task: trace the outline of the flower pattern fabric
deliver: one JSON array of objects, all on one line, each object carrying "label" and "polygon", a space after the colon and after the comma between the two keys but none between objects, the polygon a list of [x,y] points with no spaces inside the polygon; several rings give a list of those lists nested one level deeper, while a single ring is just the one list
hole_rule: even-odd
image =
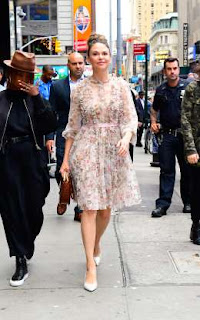
[{"label": "flower pattern fabric", "polygon": [[91,77],[82,81],[74,90],[72,94],[68,124],[63,132],[63,137],[67,138],[70,137],[74,139],[70,152],[69,163],[73,181],[75,194],[75,199],[82,210],[102,210],[108,208],[118,209],[140,203],[141,200],[139,188],[132,161],[129,154],[125,157],[118,156],[118,152],[117,143],[125,134],[129,130],[132,134],[132,143],[134,143],[137,130],[137,117],[130,90],[127,83],[123,79],[119,78],[110,77],[108,82],[102,83]]}]

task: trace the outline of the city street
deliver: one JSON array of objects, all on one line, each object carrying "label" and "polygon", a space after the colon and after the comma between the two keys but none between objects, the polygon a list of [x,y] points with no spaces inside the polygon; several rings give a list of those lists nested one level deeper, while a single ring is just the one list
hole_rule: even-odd
[{"label": "city street", "polygon": [[58,189],[55,179],[51,179],[51,190],[44,209],[45,217],[43,228],[36,242],[36,248],[35,255],[29,263],[29,277],[23,286],[18,288],[10,288],[9,279],[15,268],[15,260],[9,258],[7,246],[2,226],[0,224],[0,239],[1,243],[0,256],[0,320],[12,320],[16,318],[20,320],[111,320],[190,320],[200,312],[200,248],[189,241],[189,235],[191,223],[189,214],[182,214],[182,204],[179,194],[178,169],[173,203],[167,215],[159,219],[151,218],[150,214],[155,204],[158,193],[159,169],[149,166],[153,156],[145,154],[143,148],[135,148],[134,163],[141,190],[143,200],[141,204],[121,212],[115,212],[102,243],[102,261],[98,269],[98,289],[92,293],[86,292],[83,288],[85,264],[80,232],[80,223],[73,221],[73,203],[66,214],[62,216],[57,216],[56,209],[58,198]]}]

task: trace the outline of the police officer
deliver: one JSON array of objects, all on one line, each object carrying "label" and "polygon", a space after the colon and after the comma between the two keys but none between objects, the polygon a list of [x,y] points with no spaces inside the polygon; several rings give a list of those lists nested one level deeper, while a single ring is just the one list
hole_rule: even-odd
[{"label": "police officer", "polygon": [[[188,84],[187,80],[178,78],[180,72],[178,59],[170,57],[164,61],[164,73],[166,77],[166,81],[159,86],[156,90],[153,105],[151,109],[151,128],[154,133],[160,132],[159,158],[160,160],[160,184],[159,197],[156,201],[156,207],[152,212],[152,217],[161,217],[165,215],[171,203],[175,180],[175,170],[176,156],[179,164],[181,173],[180,188],[181,197],[184,205],[183,210],[184,213],[191,213],[189,189],[189,168],[184,159],[183,142],[183,138],[181,132],[181,103],[185,88]],[[157,113],[160,112],[160,124],[157,123]]]}]

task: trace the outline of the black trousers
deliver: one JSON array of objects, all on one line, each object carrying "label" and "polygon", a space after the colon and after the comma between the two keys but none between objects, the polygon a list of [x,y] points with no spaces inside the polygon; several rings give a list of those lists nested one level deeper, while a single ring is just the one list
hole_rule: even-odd
[{"label": "black trousers", "polygon": [[137,140],[136,144],[140,144],[141,142],[143,132],[144,128],[143,125],[137,129]]},{"label": "black trousers", "polygon": [[200,192],[199,194],[200,188],[200,167],[194,166],[191,165],[190,168],[191,190],[191,218],[194,223],[198,223],[200,220]]},{"label": "black trousers", "polygon": [[131,159],[133,162],[133,157],[134,147],[130,142],[129,147],[129,151]]},{"label": "black trousers", "polygon": [[37,151],[34,144],[30,141],[26,141],[22,142],[18,142],[7,146],[4,154],[0,154],[0,211],[9,248],[10,256],[32,256],[34,252],[34,241],[36,237],[40,232],[43,222],[43,215],[42,208],[45,202],[45,199],[50,189],[50,185],[49,176],[44,156],[41,151]]},{"label": "black trousers", "polygon": [[184,204],[190,204],[190,186],[189,169],[189,165],[185,162],[183,140],[182,135],[178,133],[176,137],[171,134],[163,133],[163,140],[159,148],[160,173],[160,184],[159,197],[156,201],[156,207],[161,207],[167,210],[170,206],[174,188],[175,178],[175,172],[176,156],[178,161],[180,169],[181,176],[180,183],[180,192],[182,200]]}]

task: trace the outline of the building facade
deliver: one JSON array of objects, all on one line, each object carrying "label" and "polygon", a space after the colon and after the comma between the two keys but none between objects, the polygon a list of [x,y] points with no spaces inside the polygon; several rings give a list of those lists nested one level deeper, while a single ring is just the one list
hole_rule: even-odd
[{"label": "building facade", "polygon": [[[92,31],[95,30],[95,0],[5,0],[9,9],[10,17],[8,23],[9,23],[10,43],[10,56],[13,54],[14,50],[19,49],[26,51],[33,52],[36,54],[37,64],[42,65],[46,64],[59,65],[66,64],[66,56],[71,49],[80,50],[75,44],[75,39],[79,31],[80,39],[83,33],[84,35],[87,28],[87,38]],[[84,55],[84,50],[82,50]]]},{"label": "building facade", "polygon": [[178,0],[178,4],[179,26],[179,55],[180,65],[185,67],[192,65],[195,61],[200,59],[200,35],[199,20],[200,4],[200,0]]},{"label": "building facade", "polygon": [[159,84],[162,80],[162,72],[164,60],[170,56],[174,57],[178,57],[178,13],[169,13],[154,23],[152,34],[150,37],[150,72],[152,81],[155,85]]},{"label": "building facade", "polygon": [[148,42],[152,31],[152,29],[154,22],[158,20],[167,13],[174,12],[174,8],[176,7],[176,1],[172,0],[134,0],[134,14],[134,24],[133,29],[135,29],[136,33],[140,35],[141,41],[145,43]]}]

